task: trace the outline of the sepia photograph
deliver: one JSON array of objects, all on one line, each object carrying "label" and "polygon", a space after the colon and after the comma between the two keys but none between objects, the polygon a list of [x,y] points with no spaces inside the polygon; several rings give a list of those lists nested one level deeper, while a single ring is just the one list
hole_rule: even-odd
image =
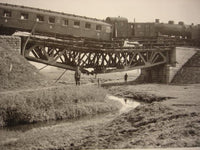
[{"label": "sepia photograph", "polygon": [[200,0],[55,0],[0,0],[0,150],[125,150],[200,150]]}]

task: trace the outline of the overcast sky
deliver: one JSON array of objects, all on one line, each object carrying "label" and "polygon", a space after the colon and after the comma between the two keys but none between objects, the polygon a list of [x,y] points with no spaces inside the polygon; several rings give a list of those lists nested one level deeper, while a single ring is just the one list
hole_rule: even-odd
[{"label": "overcast sky", "polygon": [[0,0],[0,2],[27,6],[58,11],[73,14],[85,16],[94,18],[103,19],[109,16],[114,17],[120,16],[128,18],[129,22],[133,22],[135,17],[136,22],[153,22],[157,17],[162,22],[168,22],[168,20],[174,20],[176,24],[179,21],[184,21],[187,25],[192,23],[196,24],[200,24],[200,0]]}]

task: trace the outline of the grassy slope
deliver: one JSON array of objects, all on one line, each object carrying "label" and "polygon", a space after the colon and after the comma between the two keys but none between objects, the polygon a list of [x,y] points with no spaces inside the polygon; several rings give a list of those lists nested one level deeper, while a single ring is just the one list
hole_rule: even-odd
[{"label": "grassy slope", "polygon": [[43,85],[45,80],[44,76],[40,74],[36,68],[32,65],[22,56],[16,51],[13,50],[7,45],[0,43],[0,87],[0,91],[4,91],[14,89],[24,88],[35,87],[39,85]]},{"label": "grassy slope", "polygon": [[107,101],[105,99],[106,91],[101,88],[95,86],[83,85],[79,87],[71,86],[65,86],[45,88],[31,89],[24,91],[13,91],[0,93],[0,120],[1,126],[8,124],[12,125],[22,123],[30,123],[44,121],[48,120],[69,119],[76,118],[81,116],[95,114],[112,111],[119,109],[119,104],[115,102]]}]

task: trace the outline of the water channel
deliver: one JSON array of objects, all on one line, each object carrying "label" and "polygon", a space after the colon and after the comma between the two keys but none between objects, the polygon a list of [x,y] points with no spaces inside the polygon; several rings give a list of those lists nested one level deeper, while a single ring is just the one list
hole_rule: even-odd
[{"label": "water channel", "polygon": [[75,119],[55,121],[51,121],[38,123],[32,124],[20,125],[9,127],[0,128],[0,144],[9,143],[7,142],[16,141],[18,138],[19,134],[23,134],[23,133],[32,129],[38,128],[43,129],[41,128],[51,127],[55,127],[60,125],[64,125],[69,126],[75,124],[83,124],[86,122],[91,122],[91,124],[94,123],[111,121],[112,120],[116,117],[123,113],[127,112],[135,108],[140,105],[140,103],[132,100],[133,99],[121,98],[111,95],[107,95],[106,99],[114,100],[120,102],[122,105],[121,109],[118,111],[101,114],[88,116],[83,117]]}]

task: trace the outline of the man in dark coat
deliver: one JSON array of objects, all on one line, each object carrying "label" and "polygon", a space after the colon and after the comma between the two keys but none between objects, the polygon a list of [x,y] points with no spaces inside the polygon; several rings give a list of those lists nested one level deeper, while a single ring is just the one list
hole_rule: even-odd
[{"label": "man in dark coat", "polygon": [[128,77],[127,72],[124,76],[124,81],[127,82]]},{"label": "man in dark coat", "polygon": [[76,85],[80,85],[81,72],[79,67],[77,67],[74,75],[75,79]]}]

